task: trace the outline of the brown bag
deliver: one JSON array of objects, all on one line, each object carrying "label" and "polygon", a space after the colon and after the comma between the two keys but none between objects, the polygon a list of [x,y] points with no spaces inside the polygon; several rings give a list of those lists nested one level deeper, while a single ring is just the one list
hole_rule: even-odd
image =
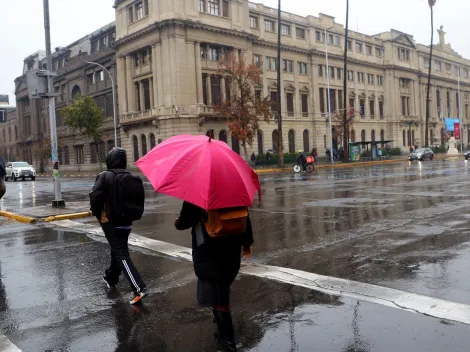
[{"label": "brown bag", "polygon": [[207,211],[207,221],[203,220],[206,231],[210,237],[222,237],[242,234],[246,232],[246,226],[248,215],[248,207],[241,207],[237,208],[229,208]]}]

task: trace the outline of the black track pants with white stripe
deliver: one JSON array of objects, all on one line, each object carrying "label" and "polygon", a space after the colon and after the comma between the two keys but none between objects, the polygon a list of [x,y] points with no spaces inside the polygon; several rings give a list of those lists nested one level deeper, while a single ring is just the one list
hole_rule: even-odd
[{"label": "black track pants with white stripe", "polygon": [[121,272],[123,272],[131,285],[132,290],[136,293],[141,292],[146,286],[130,257],[128,246],[128,240],[131,230],[123,229],[116,229],[112,223],[102,224],[101,225],[111,249],[111,263],[109,268],[104,273],[109,284],[114,286],[118,283]]}]

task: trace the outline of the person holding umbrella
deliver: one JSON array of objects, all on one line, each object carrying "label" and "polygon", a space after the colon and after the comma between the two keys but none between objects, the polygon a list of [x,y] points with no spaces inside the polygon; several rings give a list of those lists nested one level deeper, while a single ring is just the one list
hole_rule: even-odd
[{"label": "person holding umbrella", "polygon": [[212,132],[209,137],[203,136],[184,135],[173,137],[160,144],[145,156],[135,163],[147,177],[157,192],[184,200],[179,217],[174,221],[177,230],[186,230],[191,228],[194,269],[198,278],[197,297],[199,305],[212,307],[214,318],[218,328],[218,342],[223,351],[237,351],[230,307],[230,287],[239,272],[242,252],[246,259],[252,255],[253,234],[248,209],[252,204],[257,191],[261,203],[261,190],[258,176],[240,156],[231,150],[226,143],[214,140]]},{"label": "person holding umbrella", "polygon": [[5,162],[2,156],[0,156],[0,199],[2,199],[2,198],[6,192],[6,186],[4,180],[4,179],[6,175]]}]

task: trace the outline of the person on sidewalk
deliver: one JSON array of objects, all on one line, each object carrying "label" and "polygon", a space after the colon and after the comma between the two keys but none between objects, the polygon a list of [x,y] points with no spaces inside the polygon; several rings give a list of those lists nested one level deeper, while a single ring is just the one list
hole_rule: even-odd
[{"label": "person on sidewalk", "polygon": [[6,174],[6,169],[5,162],[2,156],[0,156],[0,199],[2,199],[2,198],[6,192],[6,186],[4,181]]},{"label": "person on sidewalk", "polygon": [[242,233],[221,237],[210,237],[203,221],[208,221],[208,213],[203,209],[188,202],[184,202],[179,216],[175,222],[176,229],[185,230],[192,228],[192,251],[195,274],[198,278],[197,289],[197,298],[199,305],[213,308],[214,321],[217,325],[219,347],[225,351],[237,351],[234,335],[233,323],[230,308],[230,297],[231,285],[239,272],[241,261],[241,253],[243,249],[243,256],[247,258],[252,255],[251,247],[253,243],[253,236],[249,214],[246,218],[246,224]]},{"label": "person on sidewalk", "polygon": [[111,249],[111,260],[110,267],[104,272],[103,279],[109,288],[115,288],[123,271],[135,295],[129,304],[137,304],[147,293],[145,284],[130,257],[128,245],[128,239],[131,232],[133,221],[140,219],[144,210],[145,194],[142,181],[139,177],[133,175],[126,170],[127,164],[126,150],[119,148],[113,148],[106,157],[107,170],[98,175],[90,197],[91,210],[100,223]]},{"label": "person on sidewalk", "polygon": [[378,159],[381,160],[383,159],[382,151],[381,148],[378,148]]},{"label": "person on sidewalk", "polygon": [[256,156],[254,152],[253,152],[251,156],[251,160],[253,169],[255,169],[256,165]]}]

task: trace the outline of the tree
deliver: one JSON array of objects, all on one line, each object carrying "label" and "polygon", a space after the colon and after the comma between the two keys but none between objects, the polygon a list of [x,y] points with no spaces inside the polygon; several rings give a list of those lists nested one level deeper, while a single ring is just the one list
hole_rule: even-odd
[{"label": "tree", "polygon": [[102,162],[99,150],[99,143],[101,142],[103,134],[102,130],[103,116],[103,112],[96,104],[93,98],[87,96],[75,98],[72,103],[61,110],[61,113],[64,118],[64,124],[77,130],[85,136],[93,140],[96,146],[96,151],[100,166],[101,171],[102,169]]},{"label": "tree", "polygon": [[431,42],[430,49],[429,66],[428,77],[426,99],[426,110],[425,133],[425,148],[429,147],[428,138],[429,121],[430,113],[430,102],[429,98],[430,94],[431,74],[432,61],[433,45],[433,36],[434,32],[433,21],[433,8],[436,4],[436,0],[428,0],[429,8],[430,6],[431,16]]},{"label": "tree", "polygon": [[[336,111],[332,117],[332,123],[335,129],[336,136],[343,136],[343,143],[344,141],[345,132],[344,127],[345,125],[344,114],[346,114],[346,125],[348,130],[347,133],[349,139],[349,130],[353,125],[354,119],[358,112],[353,106],[349,105],[347,109],[341,110]],[[346,149],[343,144],[343,148],[346,152]]]},{"label": "tree", "polygon": [[232,92],[229,99],[222,101],[218,104],[213,105],[213,110],[216,115],[223,117],[227,120],[227,125],[232,134],[238,141],[242,142],[245,158],[248,158],[247,145],[251,146],[255,137],[259,129],[259,123],[262,121],[269,122],[272,118],[271,106],[272,102],[266,97],[257,96],[255,92],[256,86],[262,84],[262,70],[253,64],[247,64],[242,54],[238,60],[232,55],[228,55],[221,60],[218,65],[219,69],[218,74],[223,79],[227,78],[231,82]]}]

